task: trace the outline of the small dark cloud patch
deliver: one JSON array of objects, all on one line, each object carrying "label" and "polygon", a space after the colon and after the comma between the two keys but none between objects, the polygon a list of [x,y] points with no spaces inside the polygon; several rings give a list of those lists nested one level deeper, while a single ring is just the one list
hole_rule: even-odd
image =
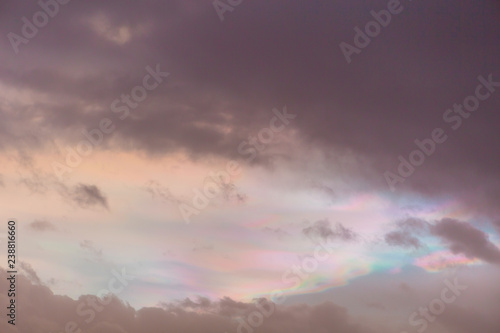
[{"label": "small dark cloud patch", "polygon": [[282,228],[278,227],[277,228],[267,227],[267,226],[262,229],[264,232],[272,234],[277,236],[280,237],[285,236],[290,234]]},{"label": "small dark cloud patch", "polygon": [[303,229],[302,232],[305,235],[309,237],[317,237],[325,240],[330,239],[338,239],[346,241],[352,241],[357,239],[358,235],[353,231],[338,223],[334,226],[327,220],[320,220],[315,222],[310,226]]},{"label": "small dark cloud patch", "polygon": [[396,222],[396,230],[391,231],[385,234],[384,237],[385,242],[389,245],[392,246],[404,248],[411,248],[416,250],[424,248],[424,244],[419,240],[418,236],[429,235],[429,223],[425,220],[413,217],[410,217]]},{"label": "small dark cloud patch", "polygon": [[68,199],[80,207],[85,209],[97,207],[102,208],[109,210],[108,199],[96,185],[79,184],[73,187],[69,187],[62,184],[60,184],[60,193],[64,198]]},{"label": "small dark cloud patch", "polygon": [[385,235],[385,240],[387,244],[391,246],[395,246],[407,248],[413,248],[418,249],[422,246],[420,240],[403,231],[392,231]]},{"label": "small dark cloud patch", "polygon": [[42,232],[47,231],[55,231],[56,229],[56,227],[50,222],[43,220],[36,220],[29,224],[29,227],[34,230]]}]

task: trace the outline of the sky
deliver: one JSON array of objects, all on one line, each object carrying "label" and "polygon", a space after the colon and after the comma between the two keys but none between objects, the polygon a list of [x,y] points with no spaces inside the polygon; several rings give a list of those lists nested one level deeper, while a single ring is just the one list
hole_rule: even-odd
[{"label": "sky", "polygon": [[[71,0],[46,0],[27,2],[8,0],[0,2],[0,214],[0,295],[2,332],[132,333],[141,332],[242,332],[439,333],[500,332],[500,287],[500,167],[498,126],[500,122],[500,2],[491,0],[290,1],[236,0],[109,0],[94,2]],[[5,310],[10,301],[7,259],[8,223],[12,219],[17,225],[16,325],[11,324]]]}]

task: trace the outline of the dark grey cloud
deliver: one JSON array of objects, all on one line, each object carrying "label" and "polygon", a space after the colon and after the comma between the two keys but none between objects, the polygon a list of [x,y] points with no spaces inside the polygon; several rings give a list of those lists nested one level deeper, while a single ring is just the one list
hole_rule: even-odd
[{"label": "dark grey cloud", "polygon": [[396,222],[396,230],[390,231],[384,235],[385,242],[389,245],[410,248],[417,250],[425,248],[425,244],[421,242],[420,237],[425,237],[434,236],[440,238],[444,246],[448,247],[453,253],[460,253],[472,258],[477,258],[487,262],[496,264],[500,263],[500,249],[489,240],[489,235],[470,223],[450,218],[446,218],[430,223],[422,219],[411,217]]},{"label": "dark grey cloud", "polygon": [[409,248],[419,249],[422,245],[418,238],[414,237],[407,233],[400,231],[394,231],[387,233],[385,236],[385,240],[388,245]]},{"label": "dark grey cloud", "polygon": [[217,185],[222,194],[222,196],[226,201],[238,204],[242,204],[246,203],[247,199],[247,195],[241,191],[235,183],[235,182],[231,180],[227,181],[220,177],[219,178],[213,177],[215,178],[206,179],[205,181],[206,183],[213,182]]},{"label": "dark grey cloud", "polygon": [[421,236],[425,236],[429,235],[429,223],[425,220],[413,217],[408,217],[400,220],[395,223],[395,230],[387,232],[384,236],[384,240],[388,245],[406,248],[411,248],[415,250],[420,250],[425,248],[425,244],[422,243],[419,238]]},{"label": "dark grey cloud", "polygon": [[[14,113],[4,108],[0,110],[2,146],[14,145],[33,128],[42,129],[28,148],[37,149],[54,137],[73,144],[81,140],[80,130],[95,128],[102,116],[111,117],[116,125],[112,143],[116,149],[137,149],[152,154],[166,154],[176,151],[186,151],[194,158],[216,155],[244,159],[238,152],[238,144],[267,124],[272,107],[286,104],[291,112],[301,115],[290,127],[304,145],[322,149],[328,153],[362,156],[367,163],[342,171],[346,175],[353,175],[353,182],[388,189],[381,174],[398,166],[398,155],[407,156],[415,147],[413,140],[428,137],[432,128],[449,126],[442,121],[443,112],[475,90],[477,76],[491,73],[499,81],[500,38],[498,17],[500,9],[497,1],[474,2],[469,0],[456,7],[451,0],[404,3],[405,8],[348,66],[338,45],[343,41],[352,43],[355,26],[362,26],[371,19],[370,10],[380,10],[387,6],[385,1],[351,4],[348,9],[343,1],[312,1],[302,4],[283,2],[253,1],[237,8],[224,23],[220,22],[211,3],[200,1],[138,2],[128,1],[84,5],[74,2],[62,7],[60,13],[26,45],[21,45],[20,55],[14,55],[6,38],[2,39],[2,84],[13,89],[25,89],[52,97],[51,101],[39,99],[34,108],[19,104]],[[451,192],[480,183],[473,193],[459,193],[458,199],[480,213],[493,215],[499,211],[494,203],[500,195],[500,160],[491,153],[499,143],[496,133],[500,96],[495,92],[456,132],[446,128],[449,138],[401,187],[401,191],[412,191],[431,196]],[[112,101],[142,81],[146,66],[158,64],[172,75],[122,122],[109,108]],[[9,1],[9,14],[3,13],[0,28],[3,35],[21,28],[20,18],[38,10],[37,4],[24,5]],[[131,30],[130,40],[123,44],[114,43],[91,27],[96,17],[104,17],[110,30],[125,26]],[[107,142],[99,149],[107,149],[111,141]],[[266,153],[259,160],[267,160]]]},{"label": "dark grey cloud", "polygon": [[312,225],[302,229],[303,234],[309,237],[318,237],[326,240],[329,239],[338,239],[346,241],[352,241],[357,239],[358,235],[352,230],[347,228],[340,223],[337,223],[333,228],[329,220],[318,220],[312,224]]},{"label": "dark grey cloud", "polygon": [[429,227],[429,223],[425,220],[413,217],[409,217],[409,218],[404,219],[397,222],[396,225],[402,230],[414,233],[418,235],[425,234],[428,230]]},{"label": "dark grey cloud", "polygon": [[457,253],[461,253],[472,258],[477,258],[490,263],[496,264],[500,264],[500,249],[489,240],[489,235],[468,223],[448,218],[446,218],[439,221],[431,227],[431,233],[436,236],[440,237],[449,247],[452,252]]},{"label": "dark grey cloud", "polygon": [[[271,303],[263,299],[258,299],[251,303],[237,301],[227,297],[217,300],[212,300],[202,297],[160,304],[160,306],[135,309],[115,296],[110,296],[110,302],[95,312],[95,318],[89,322],[84,321],[89,316],[78,316],[77,309],[82,304],[90,304],[96,300],[94,295],[82,295],[77,300],[64,296],[54,295],[48,287],[36,284],[20,273],[17,277],[17,288],[23,291],[18,297],[18,313],[23,313],[23,319],[18,322],[14,329],[5,321],[0,321],[0,330],[7,333],[53,332],[64,331],[66,323],[73,320],[83,332],[125,332],[129,333],[177,332],[197,333],[206,332],[246,332],[242,322],[248,323],[254,312],[261,313],[263,308],[272,312],[255,331],[265,333],[284,331],[294,333],[319,333],[323,332],[356,333],[378,333],[387,332],[396,333],[411,327],[405,322],[403,328],[398,320],[392,321],[388,311],[402,305],[396,296],[387,300],[389,304],[382,305],[378,300],[364,302],[365,298],[387,297],[386,291],[377,290],[376,286],[384,285],[383,281],[373,280],[374,287],[369,289],[354,287],[361,294],[357,297],[370,307],[370,320],[365,316],[355,316],[347,308],[328,301],[316,305],[306,304],[280,305]],[[498,304],[497,299],[490,294],[497,292],[497,285],[491,280],[487,286],[477,285],[474,293],[463,294],[459,304],[449,304],[444,313],[436,318],[436,323],[431,324],[433,332],[440,333],[454,332],[469,333],[480,327],[481,332],[496,333],[500,329],[500,325],[496,317]],[[0,268],[0,302],[7,301],[8,280],[6,271]],[[423,304],[419,296],[413,306],[428,304],[427,297]],[[389,309],[380,316],[381,305]],[[435,289],[425,292],[431,299]],[[381,279],[401,279],[392,275]],[[428,276],[424,276],[426,282],[421,285],[428,285]],[[402,314],[402,321],[406,320],[407,314]],[[489,305],[486,310],[482,305]],[[414,297],[407,295],[405,299]],[[440,296],[439,291],[434,297]],[[486,303],[480,303],[486,299]]]},{"label": "dark grey cloud", "polygon": [[75,203],[82,208],[86,208],[99,207],[109,209],[108,202],[107,198],[96,185],[79,184],[70,188],[64,186],[64,191],[66,191],[69,196],[70,200]]},{"label": "dark grey cloud", "polygon": [[39,168],[32,165],[24,166],[18,171],[19,177],[18,183],[23,185],[33,194],[44,194],[53,191],[59,194],[65,201],[85,209],[92,208],[103,208],[109,211],[108,199],[97,185],[80,183],[76,185],[72,185],[68,183],[59,181],[55,175],[41,170]]},{"label": "dark grey cloud", "polygon": [[212,301],[210,299],[203,297],[198,297],[196,302],[190,299],[191,298],[186,298],[185,300],[178,302],[178,305],[184,308],[188,308],[195,309],[200,308],[204,309],[208,309],[212,307],[213,305]]},{"label": "dark grey cloud", "polygon": [[[246,328],[240,328],[242,319],[247,322],[250,315],[262,308],[272,312],[258,329],[263,333],[274,332],[280,328],[288,332],[305,332],[316,333],[334,330],[341,333],[369,333],[374,331],[355,322],[346,309],[330,302],[314,306],[304,305],[287,307],[280,306],[261,300],[251,303],[238,302],[226,297],[218,301],[211,301],[200,297],[196,302],[189,299],[180,302],[166,303],[161,307],[149,307],[136,310],[112,295],[109,304],[101,307],[101,311],[94,311],[95,318],[89,322],[85,322],[86,316],[77,316],[77,308],[83,304],[89,304],[91,300],[95,301],[95,295],[82,295],[76,301],[68,297],[54,295],[46,286],[34,285],[23,276],[18,276],[18,287],[25,291],[19,298],[18,312],[24,314],[24,320],[18,322],[13,332],[5,321],[0,322],[1,331],[22,333],[35,332],[64,331],[67,322],[72,321],[84,332],[125,332],[129,333],[144,332],[187,332],[191,333],[202,332],[235,332],[239,330],[244,332]],[[1,269],[0,299],[6,300],[7,281],[5,271]],[[258,304],[264,306],[259,309]]]}]

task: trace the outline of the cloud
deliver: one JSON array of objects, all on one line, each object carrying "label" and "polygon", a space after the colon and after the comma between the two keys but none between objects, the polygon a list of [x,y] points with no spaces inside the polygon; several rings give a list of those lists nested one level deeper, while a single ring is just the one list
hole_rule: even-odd
[{"label": "cloud", "polygon": [[61,188],[63,193],[67,194],[68,198],[74,203],[76,203],[79,207],[83,208],[100,207],[109,210],[108,204],[108,200],[96,185],[79,184],[71,188],[63,185]]},{"label": "cloud", "polygon": [[358,235],[353,231],[345,227],[341,224],[337,223],[333,229],[328,220],[319,220],[314,222],[312,226],[307,227],[302,230],[303,234],[309,237],[318,237],[324,239],[338,239],[346,241],[352,241],[357,239]]},{"label": "cloud", "polygon": [[98,186],[89,184],[82,184],[82,183],[72,186],[58,180],[55,175],[41,170],[31,165],[26,167],[27,171],[25,175],[20,173],[19,183],[27,187],[31,193],[40,194],[45,194],[49,191],[55,191],[65,200],[85,209],[95,207],[103,208],[109,210],[108,201],[107,197],[101,191]]},{"label": "cloud", "polygon": [[338,200],[338,195],[333,188],[327,185],[314,182],[311,182],[311,187],[324,195],[328,198],[330,202],[335,202],[335,200]]},{"label": "cloud", "polygon": [[33,268],[29,263],[23,262],[21,261],[19,264],[20,268],[25,272],[29,280],[35,284],[40,285],[42,284],[40,279],[36,272]]},{"label": "cloud", "polygon": [[95,207],[99,207],[109,210],[108,199],[96,185],[86,184],[80,184],[72,186],[58,180],[53,174],[42,171],[32,165],[26,167],[27,169],[27,174],[21,175],[19,182],[28,188],[31,193],[44,194],[49,191],[55,191],[65,200],[75,204],[84,209]]},{"label": "cloud", "polygon": [[[403,20],[399,15],[348,66],[338,47],[340,41],[352,42],[354,28],[372,20],[370,10],[379,10],[374,2],[337,0],[296,2],[253,0],[226,14],[232,16],[222,24],[218,20],[211,1],[191,0],[152,1],[114,0],[102,2],[72,2],[60,7],[60,12],[30,43],[21,45],[21,55],[14,54],[5,36],[11,31],[20,33],[23,17],[31,17],[39,7],[37,3],[6,0],[7,11],[0,11],[0,30],[4,37],[0,42],[0,150],[17,149],[23,164],[29,165],[31,156],[43,155],[54,141],[73,147],[82,139],[82,129],[93,130],[104,116],[112,119],[116,129],[95,151],[132,152],[149,159],[181,152],[196,161],[202,159],[235,158],[241,161],[249,157],[238,152],[238,144],[269,123],[272,107],[287,104],[290,111],[299,115],[285,132],[291,135],[273,148],[280,160],[299,165],[303,170],[295,175],[294,182],[316,172],[332,182],[318,189],[336,201],[342,194],[334,180],[352,180],[352,188],[388,190],[381,174],[386,170],[395,170],[399,154],[406,156],[414,149],[413,140],[426,138],[434,127],[445,127],[450,138],[401,187],[400,191],[422,193],[430,203],[434,198],[453,197],[465,208],[498,218],[500,185],[500,157],[494,153],[500,142],[498,131],[500,101],[498,91],[454,133],[442,119],[442,112],[474,91],[477,76],[498,70],[500,58],[498,39],[500,7],[490,1],[464,2],[458,7],[452,0],[407,2]],[[157,64],[173,74],[122,122],[110,108],[111,103],[143,80],[145,66]],[[108,198],[101,184],[69,186],[61,193],[71,202],[83,208],[109,208]],[[191,327],[165,311],[145,309],[138,315],[146,332],[153,331],[157,313],[176,324],[172,329],[219,328],[208,314],[199,320],[196,315],[184,314],[182,318],[199,327]],[[483,239],[472,243],[442,231],[439,237],[460,251],[496,258],[496,248]],[[352,240],[356,234],[342,225],[325,224],[304,228],[303,233],[308,236]],[[275,324],[284,331],[306,330],[311,306],[282,309],[281,315],[301,318]],[[33,174],[20,181],[33,192],[46,193],[45,182]],[[413,246],[417,237],[402,228],[397,242]],[[43,312],[32,318],[33,332],[46,324]],[[225,189],[228,197],[243,202],[244,197],[230,186]],[[164,200],[173,200],[166,191],[153,187],[153,195]],[[83,167],[73,173],[89,180],[88,168]],[[320,166],[308,158],[316,154],[325,157]],[[339,308],[325,306],[324,312],[340,313]],[[120,326],[131,331],[138,328],[119,322]],[[293,147],[293,154],[286,154],[285,144]],[[70,301],[58,299],[60,309]],[[42,293],[44,289],[33,288],[33,294]],[[285,163],[280,173],[287,173]],[[499,72],[492,75],[500,81]]]},{"label": "cloud", "polygon": [[428,230],[429,223],[425,220],[413,217],[411,217],[399,221],[397,222],[397,226],[401,229],[405,231],[421,234],[426,233]]},{"label": "cloud", "polygon": [[[307,158],[307,152],[321,150],[328,158],[329,176],[353,179],[353,186],[388,189],[381,175],[385,170],[396,170],[399,155],[407,156],[414,148],[413,140],[427,138],[434,127],[449,127],[441,118],[445,110],[474,92],[477,77],[495,71],[500,60],[497,48],[498,7],[489,2],[456,6],[449,0],[448,20],[441,19],[442,4],[413,2],[398,30],[392,26],[382,31],[384,41],[372,43],[348,65],[338,45],[342,41],[352,43],[355,27],[371,20],[372,4],[361,2],[348,10],[341,1],[312,1],[300,6],[256,0],[230,13],[232,30],[218,21],[211,3],[195,0],[187,2],[178,0],[138,7],[134,1],[123,0],[124,5],[111,1],[105,5],[65,5],[63,14],[50,22],[51,33],[37,35],[37,41],[21,46],[22,57],[16,57],[6,38],[0,54],[3,60],[0,66],[1,89],[9,99],[0,109],[0,141],[3,148],[20,146],[19,139],[31,135],[33,127],[41,131],[22,147],[28,154],[42,149],[51,139],[70,144],[81,141],[81,130],[94,128],[103,117],[113,117],[117,127],[110,140],[98,148],[145,152],[149,156],[186,152],[193,159],[215,157],[247,159],[238,152],[238,145],[266,123],[274,106],[287,103],[289,111],[301,114],[290,127],[294,139],[301,142],[293,159]],[[497,132],[499,98],[496,92],[459,130],[451,133],[445,149],[438,151],[400,190],[428,195],[452,193],[471,184],[482,184],[470,193],[460,192],[458,199],[471,209],[492,215],[499,210],[495,201],[500,191],[500,159],[490,153],[499,143]],[[142,82],[146,64],[154,66],[160,58],[162,69],[173,74],[122,122],[110,109],[111,102]],[[11,1],[9,15],[20,18],[37,9],[36,4],[27,7]],[[19,31],[19,20],[1,20],[1,31]],[[475,23],[464,30],[457,29],[462,13],[469,13]],[[343,162],[351,157],[361,162],[347,169]],[[324,187],[326,195],[339,195],[337,188]],[[289,26],[302,33],[290,35]],[[385,59],[373,67],[373,59]],[[421,54],[423,49],[433,49],[432,53]],[[313,82],[304,87],[296,82]],[[286,156],[281,148],[276,156]],[[264,153],[260,160],[270,162]],[[129,56],[116,57],[118,51]],[[366,68],[371,68],[368,79]]]},{"label": "cloud", "polygon": [[185,201],[173,195],[169,189],[161,184],[161,183],[157,181],[151,180],[145,186],[145,190],[151,195],[153,199],[158,199],[164,202],[166,202],[178,205],[185,202]]},{"label": "cloud", "polygon": [[56,229],[56,227],[50,222],[43,220],[36,220],[29,224],[29,227],[34,230],[42,232],[47,231],[55,231]]},{"label": "cloud", "polygon": [[[263,318],[262,324],[253,330],[262,333],[282,332],[299,333],[320,333],[327,332],[350,333],[397,333],[401,331],[400,323],[389,315],[391,309],[399,306],[396,298],[388,300],[388,304],[384,305],[376,301],[361,303],[369,308],[370,317],[379,319],[370,319],[366,316],[355,316],[345,307],[329,301],[317,304],[299,304],[280,305],[261,299],[250,302],[237,301],[227,297],[215,301],[201,296],[194,300],[187,298],[181,301],[165,302],[156,307],[147,307],[135,309],[115,296],[111,296],[109,304],[100,306],[94,295],[82,295],[76,299],[53,294],[48,287],[37,284],[21,274],[17,276],[16,285],[19,291],[17,312],[23,314],[23,318],[17,323],[15,331],[5,320],[0,321],[0,331],[8,333],[54,332],[64,332],[68,322],[73,321],[83,333],[93,332],[104,333],[152,333],[161,331],[166,333],[183,332],[190,333],[251,332],[253,328],[247,329],[243,326],[251,322],[256,322],[260,312]],[[497,333],[500,329],[500,324],[496,316],[499,305],[495,297],[489,297],[489,311],[481,311],[477,300],[482,300],[485,293],[491,294],[493,288],[499,287],[491,280],[488,285],[478,290],[478,296],[474,293],[469,301],[472,306],[450,304],[445,313],[435,320],[440,324],[432,327],[434,332],[439,333],[455,332],[468,333],[477,328],[486,333]],[[0,301],[3,305],[7,300],[8,284],[6,271],[0,267]],[[367,295],[374,297],[370,292],[362,291],[359,297],[362,301]],[[383,316],[376,317],[384,308],[388,309]],[[262,315],[262,308],[269,311],[270,315]],[[95,317],[89,321],[89,311],[94,313]],[[99,311],[91,311],[92,305],[98,306]],[[387,297],[381,290],[378,294]],[[429,295],[436,292],[433,288]],[[374,286],[381,285],[378,281]],[[438,292],[434,297],[440,297]]]},{"label": "cloud", "polygon": [[500,234],[500,219],[496,219],[498,220],[493,221],[493,224],[499,234]]},{"label": "cloud", "polygon": [[[248,327],[248,321],[253,322],[252,313],[261,313],[263,307],[269,314],[258,328],[258,332],[267,333],[275,332],[280,330],[293,333],[318,333],[328,331],[335,331],[341,333],[365,333],[373,331],[356,323],[346,309],[330,302],[317,305],[278,306],[263,300],[257,300],[262,307],[258,308],[257,303],[238,302],[226,297],[214,302],[202,297],[195,302],[189,299],[179,302],[165,303],[160,307],[149,307],[136,310],[114,296],[110,298],[110,304],[99,307],[100,311],[92,311],[96,317],[86,323],[85,319],[89,319],[90,301],[95,302],[95,295],[82,295],[76,301],[68,297],[54,295],[47,287],[34,285],[21,274],[17,282],[18,289],[23,291],[19,297],[18,313],[23,313],[23,319],[16,327],[18,333],[64,331],[67,322],[73,321],[83,333],[126,333],[176,332],[197,333],[244,332],[247,328],[240,328],[243,319]],[[0,268],[0,300],[6,300],[6,272]],[[1,332],[10,332],[5,320],[0,323]],[[79,316],[83,309],[89,310],[83,315]],[[76,311],[80,305],[80,312]]]},{"label": "cloud", "polygon": [[221,192],[224,199],[229,202],[233,202],[239,204],[244,204],[247,200],[247,195],[240,191],[236,184],[231,180],[227,182],[222,179],[222,177],[218,178],[214,177],[206,180],[206,181],[214,182],[218,187]]},{"label": "cloud", "polygon": [[386,308],[382,303],[378,302],[370,302],[366,304],[368,306],[366,307],[382,310],[386,310]]},{"label": "cloud", "polygon": [[446,218],[439,221],[430,228],[432,234],[441,238],[449,247],[454,254],[461,253],[471,258],[477,258],[490,263],[496,264],[500,264],[500,249],[491,242],[487,234],[468,223],[448,218]]},{"label": "cloud", "polygon": [[47,181],[43,175],[43,174],[34,171],[28,176],[19,178],[21,179],[18,181],[29,189],[31,193],[45,194],[48,190],[49,188],[47,182]]},{"label": "cloud", "polygon": [[385,240],[388,245],[395,246],[403,247],[407,248],[412,247],[416,249],[418,249],[422,246],[419,240],[406,232],[400,231],[394,231],[387,233],[385,236]]},{"label": "cloud", "polygon": [[186,298],[185,300],[178,302],[178,305],[184,308],[188,308],[195,309],[200,308],[207,309],[211,308],[213,304],[212,303],[208,298],[202,297],[198,297],[197,302],[192,301],[190,298]]},{"label": "cloud", "polygon": [[468,308],[455,304],[451,304],[442,315],[437,318],[437,321],[444,326],[449,327],[450,332],[463,333],[477,332],[494,333],[499,331],[500,327],[498,319],[489,318],[485,313],[485,312],[473,307]]},{"label": "cloud", "polygon": [[102,323],[98,323],[91,328],[91,329],[87,330],[88,333],[128,333],[127,330],[116,324],[112,323],[104,322],[100,322]]},{"label": "cloud", "polygon": [[266,226],[262,229],[264,232],[272,234],[277,236],[280,238],[285,237],[283,236],[288,236],[289,234],[285,229],[278,227],[275,228]]},{"label": "cloud", "polygon": [[326,302],[312,308],[310,312],[310,330],[313,332],[344,332],[355,333],[360,331],[361,327],[351,321],[346,309],[331,302]]},{"label": "cloud", "polygon": [[412,288],[406,283],[403,282],[399,284],[398,288],[402,291],[406,293],[410,293],[412,290]]},{"label": "cloud", "polygon": [[103,253],[102,254],[102,249],[97,249],[92,241],[86,240],[85,240],[80,243],[80,247],[88,252],[92,257],[98,261],[102,261]]},{"label": "cloud", "polygon": [[423,248],[425,246],[420,240],[417,236],[423,236],[428,234],[429,223],[425,220],[413,217],[409,217],[396,222],[396,230],[391,231],[385,234],[384,238],[386,243],[391,246],[395,246],[405,248],[412,248],[416,250]]}]

